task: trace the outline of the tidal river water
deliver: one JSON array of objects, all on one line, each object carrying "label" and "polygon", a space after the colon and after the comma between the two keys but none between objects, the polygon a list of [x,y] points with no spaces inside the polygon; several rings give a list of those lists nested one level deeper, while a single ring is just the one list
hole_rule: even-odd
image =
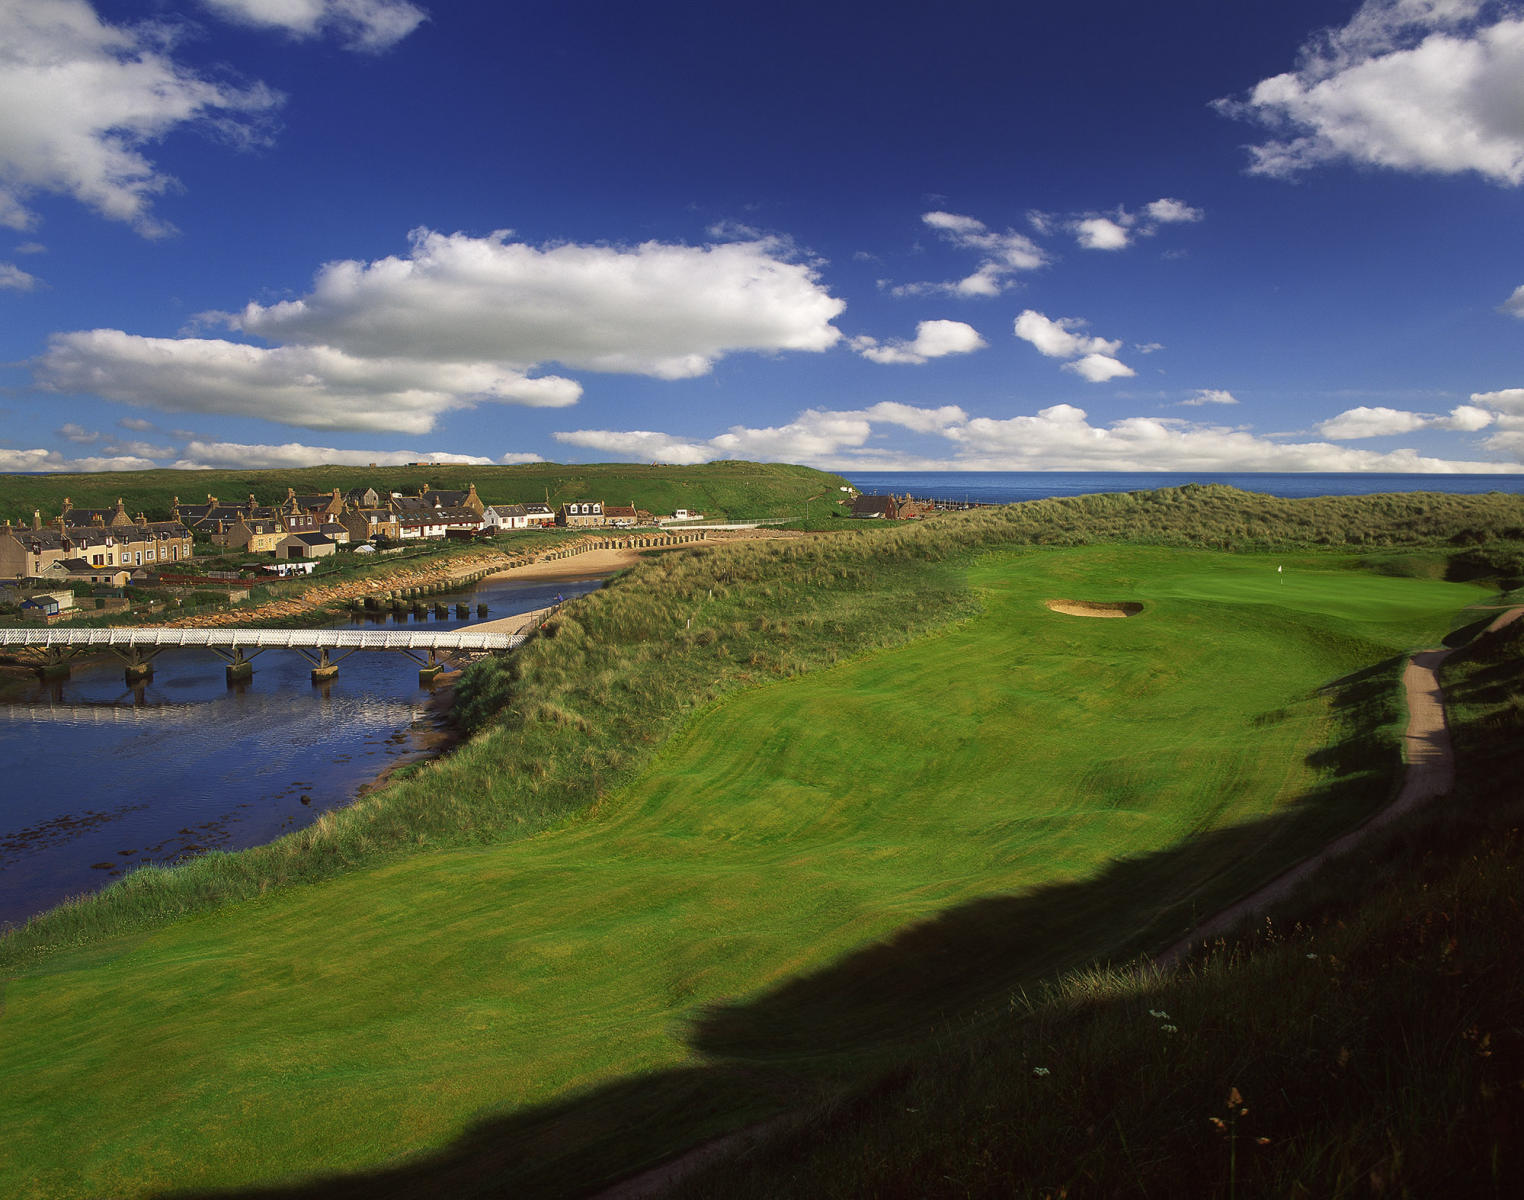
[{"label": "tidal river water", "polygon": [[[384,771],[425,755],[439,722],[413,660],[398,653],[358,653],[342,661],[336,680],[314,685],[308,663],[295,652],[272,650],[256,656],[252,680],[229,686],[222,661],[206,651],[165,651],[155,661],[155,675],[145,685],[127,687],[122,665],[113,658],[76,666],[67,680],[27,683],[6,692],[0,710],[0,928],[18,923],[72,895],[93,890],[143,863],[169,863],[207,849],[237,849],[267,842],[355,799],[362,786]],[[464,591],[429,598],[450,604],[447,618],[402,616],[409,627],[444,630],[476,622],[476,604],[486,603],[492,619],[530,611],[598,588],[602,579],[517,579],[491,577]],[[471,604],[471,617],[455,617],[456,602]]]}]

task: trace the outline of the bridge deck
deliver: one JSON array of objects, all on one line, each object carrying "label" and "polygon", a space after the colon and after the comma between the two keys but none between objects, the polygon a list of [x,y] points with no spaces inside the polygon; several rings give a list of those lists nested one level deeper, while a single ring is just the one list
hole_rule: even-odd
[{"label": "bridge deck", "polygon": [[254,649],[277,648],[310,649],[456,651],[492,652],[513,649],[526,640],[526,634],[480,633],[463,630],[429,632],[405,630],[279,630],[234,628],[202,629],[120,627],[108,629],[0,629],[0,647],[96,646],[107,647],[210,647],[230,649]]}]

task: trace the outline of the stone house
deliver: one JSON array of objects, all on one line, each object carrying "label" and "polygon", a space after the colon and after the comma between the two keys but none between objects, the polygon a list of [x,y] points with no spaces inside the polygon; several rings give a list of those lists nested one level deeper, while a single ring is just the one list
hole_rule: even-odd
[{"label": "stone house", "polygon": [[350,543],[363,543],[379,538],[395,540],[399,537],[398,515],[387,507],[363,506],[350,504],[336,521],[347,530]]},{"label": "stone house", "polygon": [[605,516],[603,502],[596,501],[576,501],[563,504],[556,517],[556,524],[569,528],[579,528],[602,527],[607,523]]},{"label": "stone house", "polygon": [[42,576],[53,564],[77,558],[90,567],[134,567],[187,560],[194,556],[190,531],[178,521],[149,523],[142,517],[122,525],[93,524],[81,527],[56,524],[42,527],[39,514],[34,514],[33,528],[0,527],[0,577],[24,578]]},{"label": "stone house", "polygon": [[280,542],[289,532],[281,521],[275,518],[263,519],[259,518],[249,519],[241,514],[225,533],[214,535],[212,540],[215,545],[252,554],[274,554]]}]

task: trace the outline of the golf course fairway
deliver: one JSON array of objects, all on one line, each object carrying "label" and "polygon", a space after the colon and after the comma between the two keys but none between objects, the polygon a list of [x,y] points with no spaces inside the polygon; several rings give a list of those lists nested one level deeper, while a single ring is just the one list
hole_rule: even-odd
[{"label": "golf course fairway", "polygon": [[[1388,795],[1396,764],[1337,752],[1342,720],[1329,684],[1444,637],[1487,592],[1478,586],[1360,573],[1332,555],[1263,556],[1116,546],[988,552],[967,569],[982,612],[897,648],[736,694],[696,714],[629,785],[558,828],[520,841],[427,853],[200,913],[149,932],[51,953],[4,982],[0,1004],[0,1194],[15,1197],[143,1196],[166,1190],[244,1187],[383,1166],[445,1146],[473,1125],[644,1074],[731,1058],[810,1072],[891,1053],[894,1043],[1060,969],[1160,945],[1359,819]],[[1014,942],[965,940],[956,952],[913,961],[851,956],[925,921],[932,942],[947,913],[1000,916],[981,902],[1043,893],[1066,898],[1060,915]],[[1050,600],[1142,607],[1125,619],[1097,620],[1050,610]],[[767,1100],[737,1095],[727,1113],[754,1117]],[[1139,862],[1136,874],[1116,876],[1116,860]]]}]

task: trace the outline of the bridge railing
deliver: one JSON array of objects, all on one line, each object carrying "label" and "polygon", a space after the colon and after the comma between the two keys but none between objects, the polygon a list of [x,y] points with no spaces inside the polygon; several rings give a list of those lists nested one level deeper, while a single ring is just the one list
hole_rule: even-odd
[{"label": "bridge railing", "polygon": [[522,635],[462,631],[278,630],[228,628],[214,629],[194,629],[119,627],[111,629],[0,630],[0,647],[98,646],[105,647],[204,647],[256,649],[279,648],[374,650],[427,650],[495,652],[512,649],[524,640]]}]

